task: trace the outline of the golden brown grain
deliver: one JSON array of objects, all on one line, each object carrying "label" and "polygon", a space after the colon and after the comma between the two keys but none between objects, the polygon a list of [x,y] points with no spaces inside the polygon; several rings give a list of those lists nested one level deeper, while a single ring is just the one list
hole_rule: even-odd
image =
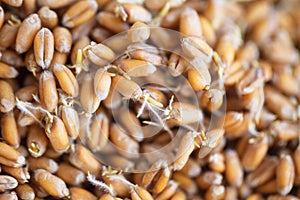
[{"label": "golden brown grain", "polygon": [[85,112],[90,113],[94,113],[97,109],[99,106],[101,101],[98,98],[95,92],[93,76],[89,73],[84,76],[84,79],[82,83],[80,97],[80,102],[82,107]]},{"label": "golden brown grain", "polygon": [[107,46],[100,43],[98,44],[92,43],[91,45],[86,48],[86,50],[84,50],[84,54],[87,56],[90,61],[97,65],[102,66],[109,64],[114,59],[115,55],[115,53]]},{"label": "golden brown grain", "polygon": [[181,12],[180,19],[179,31],[184,35],[188,36],[196,36],[201,37],[202,35],[202,29],[200,19],[197,13],[193,8],[187,7]]},{"label": "golden brown grain", "polygon": [[90,134],[87,139],[88,145],[90,149],[94,152],[96,152],[101,150],[104,148],[108,141],[110,125],[110,120],[106,112],[104,111],[99,111],[101,112],[97,112],[97,114],[93,120],[92,121],[90,127]]},{"label": "golden brown grain", "polygon": [[205,196],[205,200],[215,199],[218,200],[224,199],[225,195],[225,187],[222,185],[213,185],[206,191]]},{"label": "golden brown grain", "polygon": [[145,50],[132,50],[134,51],[130,51],[129,54],[130,55],[132,59],[141,60],[147,61],[147,62],[151,63],[156,66],[160,66],[160,65],[164,64],[164,62],[163,58],[159,55],[155,53],[150,52]]},{"label": "golden brown grain", "polygon": [[104,182],[108,185],[111,185],[117,195],[117,196],[124,197],[129,196],[130,194],[130,189],[128,184],[123,182],[122,180],[123,180],[126,178],[122,175],[114,175],[115,179],[108,177],[103,176],[102,178]]},{"label": "golden brown grain", "polygon": [[71,49],[72,43],[72,36],[69,30],[63,27],[57,27],[53,30],[54,40],[54,44],[55,48],[58,52],[65,53],[69,53]]},{"label": "golden brown grain", "polygon": [[127,30],[128,28],[129,30],[129,25],[121,20],[121,19],[117,17],[112,13],[104,11],[100,12],[98,13],[100,14],[97,14],[96,18],[99,24],[109,30],[114,33],[119,33]]},{"label": "golden brown grain", "polygon": [[297,183],[299,182],[300,168],[300,159],[299,161],[300,156],[299,158],[300,149],[299,144],[295,150],[294,149],[293,155],[293,159],[295,167],[295,182]]},{"label": "golden brown grain", "polygon": [[215,38],[217,37],[216,34],[215,30],[214,30],[212,22],[205,17],[206,16],[201,15],[199,16],[200,20],[202,29],[202,33],[204,37],[209,45],[214,46],[214,43],[215,45],[217,39]]},{"label": "golden brown grain", "polygon": [[60,164],[56,173],[56,175],[68,184],[71,185],[79,185],[84,182],[86,178],[84,172],[74,167],[68,163],[65,162]]},{"label": "golden brown grain", "polygon": [[230,111],[226,113],[224,125],[226,137],[230,139],[240,137],[244,134],[245,134],[248,128],[249,119],[248,115],[246,115],[242,113]]},{"label": "golden brown grain", "polygon": [[263,159],[267,153],[268,147],[268,140],[266,136],[264,135],[260,138],[254,138],[253,144],[250,139],[249,140],[242,158],[242,164],[246,171],[250,171],[255,170],[258,166],[263,160]]},{"label": "golden brown grain", "polygon": [[70,7],[64,14],[63,18],[62,19],[62,24],[67,27],[70,28],[72,28],[84,23],[90,19],[91,18],[95,16],[98,6],[98,5],[95,1],[91,1],[85,0],[83,1],[81,1],[77,2]]},{"label": "golden brown grain", "polygon": [[246,180],[251,187],[256,187],[261,185],[272,179],[272,176],[273,178],[275,174],[275,170],[278,163],[278,159],[275,157],[266,157],[262,163],[252,172],[247,175]]},{"label": "golden brown grain", "polygon": [[141,187],[137,186],[135,186],[133,190],[131,192],[131,196],[132,200],[152,200],[154,199],[150,193],[145,189]]},{"label": "golden brown grain", "polygon": [[67,131],[62,120],[59,117],[55,116],[54,115],[52,119],[49,119],[50,121],[45,130],[45,132],[53,148],[57,151],[65,151],[69,148],[69,144],[70,145],[68,136]]},{"label": "golden brown grain", "polygon": [[42,71],[42,68],[37,65],[39,64],[37,64],[35,59],[33,50],[30,50],[26,53],[25,58],[25,65],[28,71],[32,72],[33,75],[36,76]]},{"label": "golden brown grain", "polygon": [[204,62],[210,62],[212,57],[213,51],[211,47],[203,40],[197,37],[193,36],[189,36],[182,39],[181,44],[183,52],[188,56],[192,58],[198,58],[203,59]]},{"label": "golden brown grain", "polygon": [[65,65],[68,57],[67,58],[67,53],[62,53],[58,51],[54,50],[54,53],[52,61],[50,65],[50,69],[52,69],[55,64],[60,64]]},{"label": "golden brown grain", "polygon": [[75,76],[70,69],[65,66],[66,65],[59,64],[55,64],[53,68],[53,72],[55,76],[58,81],[61,88],[65,93],[72,97],[76,97],[78,95],[79,91],[79,86]]},{"label": "golden brown grain", "polygon": [[50,172],[51,173],[56,173],[58,169],[58,165],[56,161],[52,159],[50,159],[46,157],[42,157],[36,158],[32,157],[28,157],[27,162],[28,162],[28,166],[30,171],[33,171],[37,169],[44,169]]},{"label": "golden brown grain", "polygon": [[142,91],[139,85],[133,81],[127,79],[122,76],[118,75],[116,75],[116,76],[112,78],[112,88],[114,88],[122,95],[127,98],[134,98],[139,97],[142,93]]},{"label": "golden brown grain", "polygon": [[164,189],[167,185],[169,181],[172,174],[170,168],[168,167],[164,167],[164,168],[160,170],[159,174],[156,176],[154,181],[156,181],[155,185],[154,185],[152,190],[154,194],[158,194],[164,190]]},{"label": "golden brown grain", "polygon": [[22,7],[27,15],[31,14],[32,13],[37,12],[37,4],[36,6],[37,0],[25,0],[27,1],[23,1]]},{"label": "golden brown grain", "polygon": [[155,177],[159,172],[159,168],[161,167],[162,163],[163,162],[156,161],[158,162],[154,162],[151,166],[148,171],[143,174],[141,174],[141,181],[140,185],[142,185],[144,187],[148,187],[154,179]]},{"label": "golden brown grain", "polygon": [[87,173],[89,172],[93,174],[97,174],[99,173],[101,169],[101,165],[97,160],[93,154],[87,149],[83,146],[78,144],[76,144],[74,148],[72,147],[69,158],[70,163],[80,169],[84,172]]},{"label": "golden brown grain", "polygon": [[90,38],[85,36],[86,37],[82,37],[77,40],[72,47],[71,54],[71,62],[74,66],[76,64],[76,60],[78,51],[80,49],[82,50],[83,49],[90,44],[91,41]]},{"label": "golden brown grain", "polygon": [[56,12],[52,10],[48,9],[50,8],[45,6],[41,8],[40,8],[38,12],[39,17],[41,20],[42,26],[47,28],[52,29],[57,26],[58,22],[58,17]]},{"label": "golden brown grain", "polygon": [[129,135],[135,139],[135,140],[140,142],[141,141],[144,139],[144,136],[141,124],[140,122],[134,113],[126,109],[128,108],[122,107],[120,109],[121,114],[120,115],[116,117],[117,122],[127,131]]},{"label": "golden brown grain", "polygon": [[29,126],[27,136],[27,146],[29,154],[34,157],[38,157],[42,156],[45,152],[48,144],[48,140],[45,134],[43,129],[36,125],[31,125],[33,126]]},{"label": "golden brown grain", "polygon": [[128,31],[127,33],[129,41],[134,42],[138,42],[147,40],[150,36],[150,28],[145,24],[139,21],[135,23],[134,23]]},{"label": "golden brown grain", "polygon": [[192,179],[184,174],[183,174],[179,172],[175,172],[173,175],[173,179],[178,183],[180,188],[188,194],[186,195],[195,195],[197,192],[197,186],[196,182],[192,181],[194,180]]},{"label": "golden brown grain", "polygon": [[13,44],[14,44],[16,39],[19,27],[21,23],[19,19],[18,19],[13,23],[5,23],[1,29],[0,30],[0,47],[4,49],[7,48]]},{"label": "golden brown grain", "polygon": [[188,63],[185,59],[181,57],[176,53],[172,53],[169,58],[168,63],[168,68],[171,75],[175,77],[180,76],[186,69],[188,65]]},{"label": "golden brown grain", "polygon": [[205,171],[205,172],[200,174],[197,178],[197,183],[199,187],[199,188],[203,189],[207,189],[212,185],[217,185],[222,183],[223,177],[221,174],[213,171]]},{"label": "golden brown grain", "polygon": [[161,200],[168,199],[174,195],[178,186],[178,184],[177,183],[173,181],[169,181],[168,185],[167,186],[156,198],[156,200]]},{"label": "golden brown grain", "polygon": [[0,191],[3,192],[10,190],[17,187],[18,184],[17,180],[10,176],[6,175],[0,175]]},{"label": "golden brown grain", "polygon": [[43,6],[47,6],[52,9],[56,9],[64,7],[71,4],[71,3],[75,1],[73,0],[38,0],[38,3]]},{"label": "golden brown grain", "polygon": [[299,131],[299,126],[295,124],[285,121],[275,121],[275,122],[271,124],[270,130],[271,132],[274,136],[279,138],[280,140],[285,141],[293,140],[298,138],[299,134],[298,129]]},{"label": "golden brown grain", "polygon": [[187,198],[184,192],[180,190],[179,190],[175,192],[171,199],[172,200],[186,200]]},{"label": "golden brown grain", "polygon": [[293,161],[291,156],[289,155],[282,155],[279,160],[278,164],[276,168],[276,181],[277,191],[282,195],[286,195],[289,193],[293,186],[295,175],[295,169]]},{"label": "golden brown grain", "polygon": [[70,194],[71,200],[97,200],[97,197],[90,192],[82,188],[77,187],[73,187],[68,190],[70,190]]},{"label": "golden brown grain", "polygon": [[72,139],[76,139],[78,137],[79,133],[79,126],[80,126],[78,113],[77,112],[74,108],[67,106],[62,106],[61,111],[61,118],[64,124],[68,134]]},{"label": "golden brown grain", "polygon": [[205,67],[207,66],[196,66],[194,67],[189,69],[188,72],[188,80],[192,87],[195,91],[199,91],[204,89],[208,89],[210,87],[211,81],[211,77],[207,68]]},{"label": "golden brown grain", "polygon": [[54,52],[54,38],[52,33],[49,29],[45,28],[42,28],[36,35],[34,39],[34,54],[37,64],[43,69],[47,69],[49,66],[52,60]]},{"label": "golden brown grain", "polygon": [[266,106],[272,111],[280,117],[281,119],[294,120],[296,119],[296,114],[297,116],[295,109],[293,105],[286,96],[283,95],[270,86],[266,86],[264,90],[265,92],[265,96]]},{"label": "golden brown grain", "polygon": [[18,186],[15,190],[18,196],[21,200],[34,200],[35,198],[35,193],[32,187],[28,184],[21,184],[23,185],[18,185]]},{"label": "golden brown grain", "polygon": [[0,142],[0,148],[1,146],[0,153],[0,163],[7,166],[12,167],[20,167],[24,165],[25,165],[25,157],[20,154],[20,153],[10,146],[2,142]]},{"label": "golden brown grain", "polygon": [[97,70],[94,77],[94,91],[99,101],[105,100],[108,95],[110,89],[111,83],[111,78],[108,73],[107,70],[101,68]]},{"label": "golden brown grain", "polygon": [[15,67],[16,68],[22,67],[24,66],[24,62],[22,56],[16,53],[15,51],[11,50],[5,50],[1,52],[2,54],[1,61],[7,64]]},{"label": "golden brown grain", "polygon": [[0,199],[7,200],[18,200],[17,194],[13,191],[12,192],[6,193],[4,193],[0,195]]},{"label": "golden brown grain", "polygon": [[[30,47],[32,46],[36,33],[40,30],[41,26],[41,21],[38,15],[36,14],[31,14],[22,22],[19,28],[16,39],[16,51],[19,53],[23,53],[29,50]],[[26,40],[23,39],[26,38]]]},{"label": "golden brown grain", "polygon": [[219,89],[211,89],[204,91],[201,97],[201,104],[211,112],[218,110],[222,105],[223,103],[223,91]]},{"label": "golden brown grain", "polygon": [[2,62],[0,62],[0,78],[13,78],[17,77],[19,73],[18,72],[15,68],[8,65]]},{"label": "golden brown grain", "polygon": [[124,130],[118,125],[117,124],[113,124],[111,125],[110,136],[111,140],[113,144],[115,144],[116,147],[120,154],[123,155],[128,158],[138,158],[139,149],[139,145],[135,140],[128,136]]},{"label": "golden brown grain", "polygon": [[38,183],[41,188],[54,197],[59,198],[68,197],[70,193],[69,190],[66,185],[65,182],[56,176],[51,174],[51,173],[43,169],[38,169],[34,171],[34,175],[33,176],[34,180]]},{"label": "golden brown grain", "polygon": [[2,167],[3,172],[4,172],[9,175],[15,178],[18,182],[18,183],[23,184],[29,181],[30,179],[30,175],[27,167],[21,167],[17,168],[13,167],[3,166]]},{"label": "golden brown grain", "polygon": [[9,83],[3,80],[0,80],[0,92],[1,90],[0,97],[0,111],[6,113],[10,111],[14,108],[15,104],[15,98],[12,87],[11,86]]},{"label": "golden brown grain", "polygon": [[49,111],[51,112],[57,107],[58,101],[58,97],[56,85],[54,77],[52,72],[50,71],[43,71],[40,77],[39,82],[39,93],[40,101],[43,107]]},{"label": "golden brown grain", "polygon": [[223,152],[219,152],[215,153],[211,153],[208,158],[208,160],[209,168],[217,172],[221,173],[225,171],[225,158]]},{"label": "golden brown grain", "polygon": [[119,92],[117,92],[111,89],[108,94],[107,98],[104,101],[103,99],[103,104],[104,104],[106,108],[111,109],[116,109],[121,106],[122,102],[122,97]]},{"label": "golden brown grain", "polygon": [[96,20],[95,18],[91,18],[91,19],[87,21],[87,22],[80,25],[71,29],[72,39],[75,41],[83,37],[85,37],[89,36],[91,32],[93,29],[93,28],[96,24]]},{"label": "golden brown grain", "polygon": [[119,64],[120,68],[127,74],[131,77],[139,77],[148,76],[156,72],[156,67],[150,63],[145,61],[139,60],[129,59],[131,60],[121,60]]},{"label": "golden brown grain", "polygon": [[189,132],[182,137],[182,141],[179,144],[178,150],[176,154],[176,159],[174,162],[173,166],[174,170],[181,170],[187,162],[188,159],[190,154],[191,154],[194,149],[194,137],[192,133],[190,132]]},{"label": "golden brown grain", "polygon": [[201,170],[201,166],[199,165],[198,164],[193,158],[189,158],[186,164],[185,165],[180,171],[181,172],[184,174],[185,174],[190,177],[195,178],[193,177],[198,177],[199,174],[200,176]]},{"label": "golden brown grain", "polygon": [[202,110],[196,107],[195,105],[187,103],[178,102],[174,102],[172,103],[172,107],[171,116],[180,124],[191,124],[197,122],[201,122],[203,119],[203,115]]},{"label": "golden brown grain", "polygon": [[1,117],[1,130],[2,138],[10,145],[16,148],[18,148],[20,144],[20,136],[18,132],[17,125],[14,114],[11,110],[10,112],[6,113],[4,113]]},{"label": "golden brown grain", "polygon": [[94,28],[91,31],[91,36],[93,40],[94,41],[98,43],[100,43],[104,41],[109,38],[112,34],[111,32],[103,28],[96,28],[98,27]]},{"label": "golden brown grain", "polygon": [[229,184],[234,186],[239,186],[242,184],[243,178],[244,175],[242,166],[240,160],[236,151],[231,150],[227,150],[225,153],[225,161],[226,165],[225,170],[225,177]]}]

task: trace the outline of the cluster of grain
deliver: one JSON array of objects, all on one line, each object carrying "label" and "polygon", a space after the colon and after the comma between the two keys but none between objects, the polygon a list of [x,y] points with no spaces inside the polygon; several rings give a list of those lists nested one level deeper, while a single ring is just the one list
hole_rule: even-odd
[{"label": "cluster of grain", "polygon": [[300,1],[293,0],[85,0],[0,0],[0,117],[1,121],[0,162],[0,200],[22,199],[27,200],[51,199],[94,200],[117,200],[121,199],[144,200],[233,200],[237,199],[256,200],[295,200],[300,198]]}]

